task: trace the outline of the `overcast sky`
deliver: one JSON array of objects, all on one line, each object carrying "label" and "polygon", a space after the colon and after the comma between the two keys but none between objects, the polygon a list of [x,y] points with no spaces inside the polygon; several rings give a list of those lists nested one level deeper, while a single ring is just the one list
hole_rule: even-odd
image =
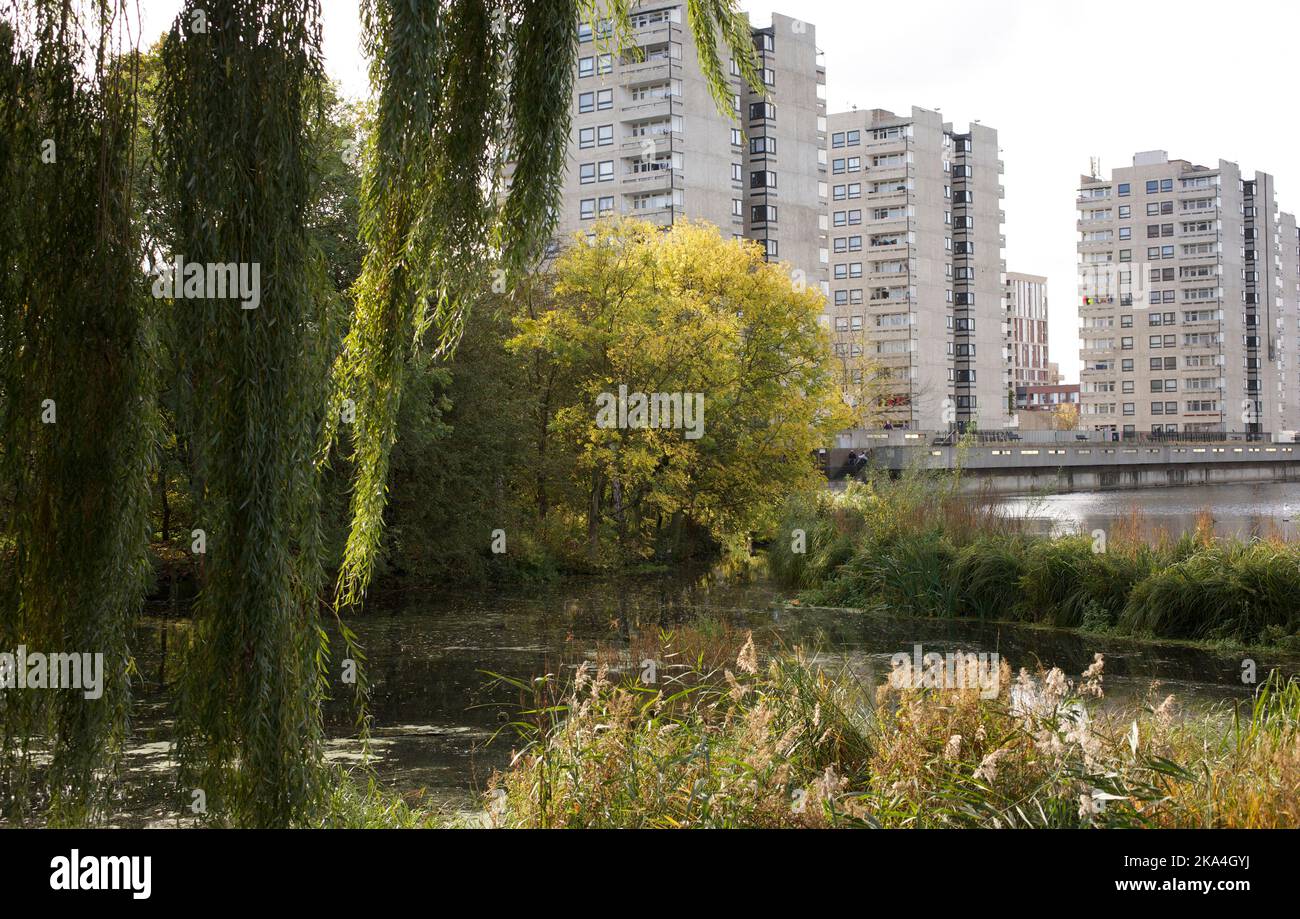
[{"label": "overcast sky", "polygon": [[[1264,170],[1277,176],[1281,209],[1294,212],[1300,205],[1300,136],[1296,98],[1300,5],[1260,0],[1182,0],[1176,5],[1154,0],[1095,0],[1084,4],[1037,0],[919,0],[883,5],[857,0],[741,0],[757,25],[765,25],[773,9],[814,24],[827,69],[829,110],[882,107],[902,114],[915,105],[938,109],[960,129],[974,119],[998,129],[1003,152],[1008,270],[1048,275],[1051,304],[1051,359],[1059,362],[1068,380],[1077,381],[1078,357],[1075,281],[1075,200],[1079,174],[1088,172],[1091,157],[1100,157],[1103,171],[1129,164],[1134,151],[1164,148],[1174,157],[1214,166],[1220,158],[1239,163],[1244,171]],[[356,0],[322,0],[326,68],[350,96],[366,92]],[[146,36],[163,32],[181,0],[140,0]]]}]

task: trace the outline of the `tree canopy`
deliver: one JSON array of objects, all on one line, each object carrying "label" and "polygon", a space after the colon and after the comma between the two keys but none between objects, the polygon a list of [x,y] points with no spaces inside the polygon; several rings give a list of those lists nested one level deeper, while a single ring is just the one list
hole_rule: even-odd
[{"label": "tree canopy", "polygon": [[[0,213],[0,563],[4,568],[0,637],[7,644],[106,654],[106,701],[91,703],[74,694],[4,695],[0,780],[9,812],[21,821],[32,809],[34,743],[47,741],[53,755],[36,808],[57,822],[84,823],[96,814],[127,728],[131,659],[127,634],[140,610],[148,574],[149,504],[159,446],[174,445],[203,535],[194,630],[180,702],[180,747],[185,776],[212,796],[211,819],[244,825],[291,825],[308,819],[319,798],[322,757],[320,702],[332,679],[321,614],[362,600],[381,544],[389,468],[408,372],[455,351],[469,303],[496,269],[517,283],[550,235],[567,142],[579,18],[609,20],[602,39],[616,48],[627,38],[628,1],[514,0],[363,0],[362,11],[375,100],[361,162],[359,253],[323,225],[348,210],[346,183],[329,192],[318,171],[322,90],[318,0],[187,0],[142,82],[127,0],[8,0],[0,25],[0,186],[17,206]],[[748,25],[731,0],[689,0],[687,17],[718,104],[728,99],[725,55],[758,87]],[[259,270],[258,306],[249,310],[207,288],[158,298],[144,269],[180,256],[191,264]],[[335,593],[327,588],[321,494],[343,423],[350,424],[351,524]],[[347,338],[335,335],[338,306],[347,302]],[[360,278],[343,301],[339,290],[359,260]],[[158,378],[167,361],[167,431]]]},{"label": "tree canopy", "polygon": [[680,550],[684,526],[719,543],[745,542],[751,532],[765,529],[783,496],[812,481],[814,451],[849,422],[820,318],[825,303],[819,292],[801,288],[781,266],[766,263],[759,248],[748,242],[724,241],[715,226],[681,222],[666,231],[634,219],[598,225],[591,240],[574,242],[558,260],[553,272],[553,295],[543,310],[516,318],[517,333],[506,346],[539,362],[536,371],[553,381],[546,411],[550,419],[536,431],[566,458],[560,465],[569,471],[559,492],[584,496],[568,513],[584,516],[593,556],[602,537],[613,539],[623,554],[641,558]]}]

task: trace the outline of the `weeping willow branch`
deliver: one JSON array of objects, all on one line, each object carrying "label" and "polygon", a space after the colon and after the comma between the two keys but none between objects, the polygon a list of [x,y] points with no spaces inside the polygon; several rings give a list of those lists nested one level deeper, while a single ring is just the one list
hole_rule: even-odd
[{"label": "weeping willow branch", "polygon": [[[149,571],[147,558],[149,481],[157,429],[151,310],[141,272],[139,241],[132,227],[132,139],[136,116],[134,58],[120,55],[120,9],[115,1],[16,0],[0,22],[0,201],[0,342],[0,650],[103,656],[102,693],[97,699],[72,689],[7,689],[0,693],[0,789],[9,818],[25,822],[36,804],[44,804],[51,824],[81,824],[100,817],[128,727],[131,661],[128,633],[140,609]],[[42,776],[32,766],[36,752],[49,752],[49,766]]]},{"label": "weeping willow branch", "polygon": [[[352,523],[336,588],[336,604],[347,607],[364,599],[382,543],[388,471],[406,369],[422,346],[446,355],[456,348],[468,304],[485,289],[489,269],[495,265],[512,281],[530,266],[553,231],[568,141],[579,20],[609,22],[601,38],[618,48],[627,45],[629,0],[451,0],[415,4],[399,0],[363,0],[363,28],[377,110],[365,160],[362,200],[362,236],[368,250],[356,288],[357,311],[336,374],[336,402],[354,399]],[[690,0],[688,14],[704,72],[720,109],[729,112],[731,91],[721,49],[726,48],[751,86],[760,86],[748,22],[731,0]]]},{"label": "weeping willow branch", "polygon": [[[211,813],[238,825],[285,826],[305,820],[319,800],[323,779],[321,714],[327,645],[319,614],[323,576],[319,469],[315,461],[328,396],[328,282],[306,222],[312,191],[308,107],[320,78],[319,5],[311,0],[189,0],[162,45],[158,145],[163,185],[173,211],[168,244],[188,262],[259,266],[261,300],[255,310],[205,292],[174,301],[182,380],[187,384],[198,524],[206,536],[192,640],[179,689],[178,747],[185,790],[202,789]],[[202,9],[205,29],[195,28]]]}]

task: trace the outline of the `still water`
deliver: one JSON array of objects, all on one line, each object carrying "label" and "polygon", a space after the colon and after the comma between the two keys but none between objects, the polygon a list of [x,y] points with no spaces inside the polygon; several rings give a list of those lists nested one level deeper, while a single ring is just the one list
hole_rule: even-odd
[{"label": "still water", "polygon": [[[712,575],[677,575],[624,581],[587,581],[527,592],[411,595],[385,609],[373,609],[352,624],[371,662],[374,768],[382,784],[413,796],[423,789],[422,804],[464,814],[480,810],[478,795],[493,770],[507,765],[515,738],[504,725],[518,709],[518,694],[493,683],[491,672],[521,679],[565,671],[585,659],[634,666],[637,639],[688,623],[710,629],[753,630],[760,649],[801,647],[832,668],[847,667],[863,681],[883,682],[895,653],[911,653],[918,643],[927,651],[996,652],[1013,668],[1057,665],[1076,678],[1099,652],[1106,656],[1106,685],[1109,698],[1147,697],[1155,683],[1193,710],[1249,697],[1250,688],[1241,682],[1242,655],[1016,626],[945,620],[922,620],[853,611],[798,608],[787,604],[788,595],[761,580],[724,581]],[[163,647],[177,648],[177,623],[153,622],[141,628],[137,643],[142,682],[119,819],[123,825],[170,825],[186,819],[189,797],[177,790],[169,753],[172,656]],[[357,762],[359,747],[351,737],[351,712],[338,700],[327,709],[331,757],[342,763]],[[1106,496],[1071,496],[1076,520],[1102,521],[1108,513],[1125,514],[1124,504],[1105,505]],[[1161,492],[1158,513],[1170,521],[1194,519],[1199,501]],[[1261,674],[1274,667],[1300,673],[1300,659],[1262,655],[1257,662]],[[1240,512],[1242,521],[1270,516],[1257,510]]]},{"label": "still water", "polygon": [[1208,514],[1218,535],[1247,539],[1277,536],[1294,541],[1300,533],[1300,483],[1271,483],[1263,484],[1237,484],[1127,490],[1001,499],[998,503],[1009,515],[1030,517],[1042,532],[1065,533],[1108,529],[1137,517],[1147,538],[1156,538],[1163,533],[1175,537],[1195,529],[1199,515]]}]

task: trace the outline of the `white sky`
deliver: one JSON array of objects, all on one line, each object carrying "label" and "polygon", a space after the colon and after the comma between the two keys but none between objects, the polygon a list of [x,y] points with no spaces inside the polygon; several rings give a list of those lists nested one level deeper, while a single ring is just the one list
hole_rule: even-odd
[{"label": "white sky", "polygon": [[[1300,210],[1300,160],[1295,100],[1300,5],[1272,0],[1181,0],[1176,6],[1156,0],[1091,0],[1087,5],[1046,0],[910,0],[882,5],[862,0],[740,0],[759,26],[776,10],[814,24],[827,71],[829,111],[878,107],[903,113],[915,105],[938,109],[960,128],[975,119],[998,130],[1003,151],[1008,269],[1049,276],[1051,360],[1059,362],[1067,380],[1077,380],[1078,366],[1075,247],[1076,189],[1093,156],[1100,157],[1103,171],[1129,164],[1134,151],[1165,148],[1172,156],[1214,166],[1221,158],[1276,175],[1282,210]],[[322,0],[325,66],[347,95],[363,95],[367,87],[356,0]],[[182,4],[180,0],[139,0],[146,44],[166,28]]]}]

